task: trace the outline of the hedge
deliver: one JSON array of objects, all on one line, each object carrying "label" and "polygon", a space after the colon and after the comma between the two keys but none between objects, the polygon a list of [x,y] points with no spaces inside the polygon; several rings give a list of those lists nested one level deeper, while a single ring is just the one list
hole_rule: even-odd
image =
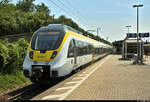
[{"label": "hedge", "polygon": [[17,70],[22,70],[22,65],[27,51],[28,41],[23,38],[19,38],[21,39],[18,39],[18,41],[11,43],[9,43],[7,39],[3,40],[0,40],[0,74],[15,74]]}]

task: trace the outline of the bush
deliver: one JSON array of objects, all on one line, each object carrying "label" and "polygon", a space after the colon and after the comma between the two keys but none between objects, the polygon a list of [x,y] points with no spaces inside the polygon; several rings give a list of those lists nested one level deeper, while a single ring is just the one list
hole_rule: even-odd
[{"label": "bush", "polygon": [[8,51],[8,47],[3,44],[4,42],[5,41],[0,41],[0,73],[5,72],[5,68],[8,63],[8,60],[7,60],[9,56]]},{"label": "bush", "polygon": [[30,80],[27,78],[25,78],[24,74],[23,76],[23,71],[19,71],[21,70],[15,72],[17,73],[15,75],[11,74],[4,74],[6,75],[0,74],[0,95],[3,91],[4,92],[8,90],[14,89],[18,86],[22,86],[26,85],[31,84]]},{"label": "bush", "polygon": [[4,74],[8,73],[9,74],[15,74],[17,70],[21,70],[22,69],[22,65],[25,57],[24,55],[26,54],[28,43],[24,38],[19,39],[17,42],[12,43],[8,43],[8,42],[7,38],[6,40],[0,40],[0,73]]},{"label": "bush", "polygon": [[19,59],[18,63],[19,61],[19,68],[22,69],[22,65],[26,54],[28,45],[28,41],[23,38],[20,38],[17,43],[18,45]]}]

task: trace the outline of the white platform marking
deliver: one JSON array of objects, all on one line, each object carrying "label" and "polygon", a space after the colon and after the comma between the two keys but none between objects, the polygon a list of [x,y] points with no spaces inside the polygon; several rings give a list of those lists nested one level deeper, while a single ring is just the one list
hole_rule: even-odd
[{"label": "white platform marking", "polygon": [[81,72],[85,74],[89,72]]},{"label": "white platform marking", "polygon": [[65,84],[70,84],[79,83],[81,81],[74,81],[70,82],[66,82]]},{"label": "white platform marking", "polygon": [[[91,70],[91,72],[85,77],[81,77],[84,78],[80,81],[68,82],[69,84],[72,83],[77,83],[77,84],[73,86],[70,90],[63,94],[55,95],[50,95],[43,98],[41,99],[44,100],[51,98],[57,98],[58,96],[59,99],[57,100],[63,100],[72,92],[81,84],[93,73],[103,64],[104,64],[106,60],[108,60],[110,56],[106,57],[103,61],[104,62],[102,62],[98,65],[96,64],[93,68],[92,66],[93,70]],[[73,78],[76,79],[78,78]],[[80,76],[79,78],[81,78]],[[66,82],[66,84],[67,84],[67,83]],[[59,98],[59,97],[60,97],[61,98]]]},{"label": "white platform marking", "polygon": [[85,76],[89,74],[87,74],[80,74],[77,76]]},{"label": "white platform marking", "polygon": [[56,91],[68,89],[74,88],[72,87],[60,87],[62,88],[57,88]]},{"label": "white platform marking", "polygon": [[50,95],[43,98],[42,99],[42,100],[46,100],[52,98],[56,98],[64,96],[64,94],[60,94],[56,95]]},{"label": "white platform marking", "polygon": [[83,79],[70,90],[64,94],[65,95],[61,97],[57,100],[63,100],[73,91],[84,81],[94,72],[104,63],[105,63],[106,59],[107,61],[110,56],[108,56],[105,60],[98,65],[97,64],[95,65],[93,70],[89,73],[90,74],[85,77],[83,78],[85,79]]},{"label": "white platform marking", "polygon": [[85,77],[77,77],[73,78],[73,80],[76,79],[83,79]]}]

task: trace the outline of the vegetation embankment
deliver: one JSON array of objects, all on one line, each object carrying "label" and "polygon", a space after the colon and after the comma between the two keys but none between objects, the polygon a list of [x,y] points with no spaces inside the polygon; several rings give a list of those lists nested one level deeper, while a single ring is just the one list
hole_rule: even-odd
[{"label": "vegetation embankment", "polygon": [[9,43],[7,39],[4,40],[0,40],[0,93],[4,91],[5,90],[6,92],[6,90],[14,88],[19,85],[23,85],[31,83],[29,80],[30,79],[25,78],[23,74],[22,67],[22,63],[23,65],[24,58],[26,54],[28,44],[27,46],[27,42],[28,43],[25,39],[21,38],[16,42],[12,43]]}]

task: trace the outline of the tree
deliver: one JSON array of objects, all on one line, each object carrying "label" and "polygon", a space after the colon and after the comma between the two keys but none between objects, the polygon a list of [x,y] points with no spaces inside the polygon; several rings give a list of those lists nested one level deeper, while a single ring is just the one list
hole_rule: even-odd
[{"label": "tree", "polygon": [[37,12],[42,12],[46,14],[48,16],[50,13],[50,11],[47,6],[43,3],[39,5],[38,5],[35,7]]},{"label": "tree", "polygon": [[27,12],[33,12],[35,7],[34,3],[32,3],[36,0],[19,0],[17,4],[16,3],[16,7],[22,11]]},{"label": "tree", "polygon": [[1,0],[0,3],[1,4],[6,5],[13,0]]},{"label": "tree", "polygon": [[62,16],[59,16],[58,21],[63,23],[63,25],[66,18],[64,15],[60,15]]}]

